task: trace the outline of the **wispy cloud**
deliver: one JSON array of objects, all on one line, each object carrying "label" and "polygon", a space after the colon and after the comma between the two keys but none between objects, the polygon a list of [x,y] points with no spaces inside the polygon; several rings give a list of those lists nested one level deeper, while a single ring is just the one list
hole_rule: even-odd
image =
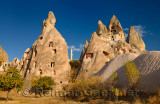
[{"label": "wispy cloud", "polygon": [[123,31],[128,31],[130,29],[128,28],[124,28]]},{"label": "wispy cloud", "polygon": [[144,29],[144,27],[140,25],[135,26],[137,25],[135,25],[133,26],[135,30],[139,33],[142,38],[143,36],[143,34],[147,33]]},{"label": "wispy cloud", "polygon": [[72,47],[72,51],[77,51],[78,52],[82,51],[82,50],[84,46],[83,44],[80,44],[79,47],[75,47],[74,45],[70,46],[68,46],[68,49],[71,49]]},{"label": "wispy cloud", "polygon": [[[142,38],[144,34],[148,32],[146,31],[144,26],[140,25],[135,25],[133,26],[134,28],[138,33],[138,35],[139,33]],[[129,31],[129,28],[124,28],[123,31]]]}]

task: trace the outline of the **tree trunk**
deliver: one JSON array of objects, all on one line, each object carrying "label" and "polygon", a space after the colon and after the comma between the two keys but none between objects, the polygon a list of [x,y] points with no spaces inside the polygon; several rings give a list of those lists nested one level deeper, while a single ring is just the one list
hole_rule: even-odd
[{"label": "tree trunk", "polygon": [[9,92],[11,91],[8,91],[7,94],[7,102],[9,98]]}]

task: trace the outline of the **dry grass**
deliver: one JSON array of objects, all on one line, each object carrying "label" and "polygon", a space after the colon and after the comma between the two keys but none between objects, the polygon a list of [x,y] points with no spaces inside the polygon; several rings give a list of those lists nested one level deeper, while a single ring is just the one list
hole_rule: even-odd
[{"label": "dry grass", "polygon": [[36,96],[24,97],[20,92],[19,94],[15,92],[17,91],[13,90],[10,92],[9,99],[9,101],[6,101],[6,97],[7,93],[3,91],[0,91],[0,104],[88,104],[86,103],[75,102],[71,100],[65,100],[61,98],[53,97],[39,97],[41,96],[34,97]]},{"label": "dry grass", "polygon": [[[7,93],[3,91],[0,91],[0,104],[160,104],[160,96],[158,95],[153,95],[153,96],[151,95],[148,97],[143,99],[137,98],[133,101],[135,102],[130,102],[126,100],[127,101],[122,100],[114,101],[106,101],[103,99],[99,99],[91,100],[88,102],[77,102],[73,100],[67,98],[63,99],[65,98],[55,97],[44,97],[36,96],[36,97],[32,95],[33,96],[25,97],[20,93],[19,94],[14,90],[13,89],[10,93],[9,97],[9,101],[6,101],[6,95]],[[145,99],[145,103],[143,100]]]}]

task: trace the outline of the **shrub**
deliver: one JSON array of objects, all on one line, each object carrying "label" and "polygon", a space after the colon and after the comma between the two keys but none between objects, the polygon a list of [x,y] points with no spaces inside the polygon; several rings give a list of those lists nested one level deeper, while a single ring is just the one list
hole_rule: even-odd
[{"label": "shrub", "polygon": [[74,68],[78,68],[79,64],[79,60],[71,60],[70,63],[71,67]]},{"label": "shrub", "polygon": [[[41,92],[44,90],[52,90],[53,86],[54,84],[55,86],[55,83],[53,79],[51,78],[53,77],[49,77],[45,76],[46,77],[34,77],[31,81],[32,90],[33,89],[35,89]],[[45,92],[42,93],[45,94]],[[40,92],[40,94],[41,94],[41,93]]]},{"label": "shrub", "polygon": [[70,81],[73,83],[75,81],[78,67],[79,67],[79,61],[77,60],[71,60],[70,63],[71,67],[70,76]]},{"label": "shrub", "polygon": [[134,87],[137,82],[139,79],[140,73],[136,66],[134,62],[130,61],[127,61],[125,64],[125,74],[128,79],[130,87]]},{"label": "shrub", "polygon": [[7,99],[8,101],[9,92],[14,88],[18,89],[16,90],[19,91],[23,88],[24,82],[18,70],[19,69],[11,68],[9,69],[8,69],[6,74],[3,75],[0,79],[0,88],[4,91],[8,91],[7,95]]},{"label": "shrub", "polygon": [[78,91],[78,96],[70,96],[74,99],[77,99],[81,101],[89,101],[89,99],[97,97],[98,96],[93,96],[91,95],[95,95],[98,93],[95,91],[100,91],[104,89],[103,86],[104,88],[104,86],[100,84],[100,80],[98,76],[94,76],[88,79],[82,80],[78,80],[78,79],[74,82],[76,83],[71,83],[67,86],[66,90],[69,91]]}]

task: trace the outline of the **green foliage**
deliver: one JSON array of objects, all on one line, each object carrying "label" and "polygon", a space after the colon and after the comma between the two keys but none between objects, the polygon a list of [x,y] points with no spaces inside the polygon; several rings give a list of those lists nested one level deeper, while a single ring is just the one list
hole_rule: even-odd
[{"label": "green foliage", "polygon": [[136,66],[134,62],[130,61],[127,61],[125,64],[125,74],[128,79],[129,83],[129,84],[131,87],[135,86],[135,85],[139,79],[140,75],[140,73]]},{"label": "green foliage", "polygon": [[78,68],[79,64],[79,61],[77,60],[71,60],[70,62],[71,68]]},{"label": "green foliage", "polygon": [[117,72],[116,72],[112,74],[111,78],[114,80],[115,80],[119,77],[118,76]]},{"label": "green foliage", "polygon": [[84,101],[88,101],[90,99],[96,97],[91,95],[98,93],[96,91],[104,90],[104,86],[100,83],[100,78],[98,76],[94,76],[89,79],[81,80],[79,80],[78,79],[74,82],[76,83],[71,83],[64,89],[67,91],[77,91],[79,92],[78,96],[68,96],[74,99],[76,99],[82,101],[82,100]]},{"label": "green foliage", "polygon": [[7,73],[2,76],[0,80],[0,87],[1,87],[3,91],[9,91],[14,88],[15,88],[19,91],[23,88],[24,82],[18,70],[18,69],[11,68],[7,70]]},{"label": "green foliage", "polygon": [[23,88],[24,82],[18,70],[19,69],[11,68],[7,70],[6,74],[3,75],[0,79],[0,88],[4,91],[8,91],[7,98],[8,101],[8,96],[10,91],[14,88],[18,89],[16,90],[19,91]]},{"label": "green foliage", "polygon": [[52,89],[52,85],[56,85],[55,84],[54,80],[50,77],[44,76],[46,77],[42,77],[38,78],[39,77],[34,77],[31,82],[32,88],[34,88],[42,90],[51,90]]},{"label": "green foliage", "polygon": [[77,60],[71,60],[70,63],[71,67],[70,78],[72,79],[70,79],[73,83],[75,81],[78,67],[79,67],[79,61]]}]

